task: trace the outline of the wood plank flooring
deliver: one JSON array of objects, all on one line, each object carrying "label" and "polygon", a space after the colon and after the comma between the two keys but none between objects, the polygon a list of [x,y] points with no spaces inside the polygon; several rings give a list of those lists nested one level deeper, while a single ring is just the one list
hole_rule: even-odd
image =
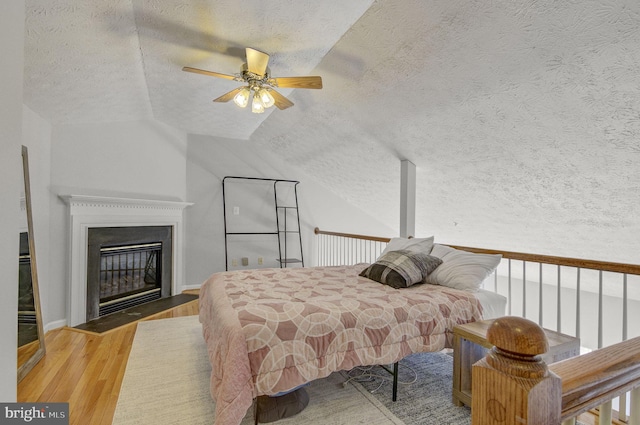
[{"label": "wood plank flooring", "polygon": [[[85,332],[72,328],[61,328],[48,332],[45,338],[46,355],[18,385],[18,402],[69,402],[70,424],[83,425],[111,425],[131,346],[137,326],[137,322],[100,334]],[[198,314],[198,299],[141,320],[152,320]]]}]

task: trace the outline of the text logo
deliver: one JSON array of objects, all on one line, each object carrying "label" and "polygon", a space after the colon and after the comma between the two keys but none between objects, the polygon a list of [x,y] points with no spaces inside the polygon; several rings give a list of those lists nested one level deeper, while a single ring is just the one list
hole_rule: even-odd
[{"label": "text logo", "polygon": [[0,403],[0,425],[34,424],[37,425],[69,425],[69,403]]}]

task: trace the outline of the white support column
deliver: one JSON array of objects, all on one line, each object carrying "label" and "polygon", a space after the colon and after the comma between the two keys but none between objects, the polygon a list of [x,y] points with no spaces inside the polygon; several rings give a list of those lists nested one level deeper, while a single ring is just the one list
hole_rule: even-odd
[{"label": "white support column", "polygon": [[401,160],[401,185],[400,208],[400,237],[415,236],[415,217],[416,195],[416,169],[415,164],[407,160]]}]

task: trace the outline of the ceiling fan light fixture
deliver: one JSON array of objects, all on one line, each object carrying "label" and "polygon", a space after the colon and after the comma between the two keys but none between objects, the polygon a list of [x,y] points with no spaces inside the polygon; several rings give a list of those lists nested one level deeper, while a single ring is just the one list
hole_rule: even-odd
[{"label": "ceiling fan light fixture", "polygon": [[268,108],[272,107],[275,103],[275,100],[267,88],[261,87],[257,92],[257,94],[261,101],[264,107],[264,108]]},{"label": "ceiling fan light fixture", "polygon": [[249,101],[250,93],[251,93],[249,87],[247,86],[248,87],[243,87],[234,97],[233,99],[235,104],[242,108],[244,108],[248,105]]},{"label": "ceiling fan light fixture", "polygon": [[253,97],[252,106],[252,112],[255,113],[264,113],[265,109],[265,108],[259,96],[258,96],[256,92]]},{"label": "ceiling fan light fixture", "polygon": [[246,47],[246,54],[247,62],[242,65],[240,73],[234,75],[226,74],[185,66],[181,70],[245,83],[247,85],[236,88],[214,99],[213,102],[228,102],[232,100],[240,107],[245,108],[252,100],[252,113],[263,113],[265,109],[274,106],[281,110],[287,109],[295,104],[277,91],[276,88],[309,89],[322,89],[322,80],[320,76],[279,77],[273,79],[268,65],[270,59],[268,54],[252,48]]}]

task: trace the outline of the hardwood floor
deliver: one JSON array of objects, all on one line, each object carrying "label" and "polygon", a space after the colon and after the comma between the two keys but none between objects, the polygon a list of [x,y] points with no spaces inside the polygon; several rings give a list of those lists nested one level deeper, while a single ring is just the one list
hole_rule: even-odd
[{"label": "hardwood floor", "polygon": [[[18,385],[18,402],[69,402],[70,424],[84,425],[95,424],[110,425],[112,421],[131,346],[137,326],[137,322],[100,334],[85,332],[70,328],[61,328],[48,332],[45,338],[46,355]],[[198,299],[142,320],[152,320],[198,314]]]}]

